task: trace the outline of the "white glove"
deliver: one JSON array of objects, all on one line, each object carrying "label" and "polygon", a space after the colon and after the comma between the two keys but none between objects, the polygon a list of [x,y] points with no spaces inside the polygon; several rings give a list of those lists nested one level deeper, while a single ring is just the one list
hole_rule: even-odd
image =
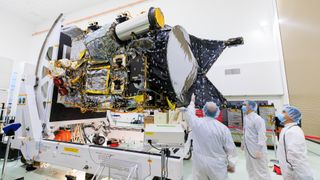
[{"label": "white glove", "polygon": [[191,102],[195,102],[195,95],[193,93],[191,97]]}]

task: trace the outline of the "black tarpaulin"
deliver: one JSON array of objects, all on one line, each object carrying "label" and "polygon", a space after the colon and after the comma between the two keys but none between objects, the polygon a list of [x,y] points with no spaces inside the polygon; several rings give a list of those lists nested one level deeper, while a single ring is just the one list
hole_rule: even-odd
[{"label": "black tarpaulin", "polygon": [[203,39],[198,38],[192,35],[190,35],[191,44],[190,45],[194,56],[197,60],[199,66],[198,73],[196,81],[191,89],[191,91],[195,94],[196,98],[196,103],[195,101],[196,106],[202,108],[206,102],[211,101],[215,102],[218,105],[225,104],[226,100],[216,87],[214,86],[206,76],[206,74],[215,62],[226,47],[224,41],[209,40]]}]

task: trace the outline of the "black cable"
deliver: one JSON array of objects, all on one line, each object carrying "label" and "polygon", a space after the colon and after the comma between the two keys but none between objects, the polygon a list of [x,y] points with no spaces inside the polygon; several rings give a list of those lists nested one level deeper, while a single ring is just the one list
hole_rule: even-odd
[{"label": "black cable", "polygon": [[244,131],[243,138],[244,145],[250,157],[254,158],[252,159],[258,159],[252,155],[249,150],[246,143],[245,133],[245,129]]},{"label": "black cable", "polygon": [[245,146],[250,157],[254,158],[252,159],[258,159],[252,155],[249,150],[246,144],[245,137],[244,138],[244,146]]},{"label": "black cable", "polygon": [[160,151],[162,150],[160,149],[159,149],[153,145],[151,140],[147,142],[151,145],[150,146]]},{"label": "black cable", "polygon": [[[168,168],[169,154],[169,149],[160,149],[156,147],[153,145],[151,140],[150,140],[147,142],[151,145],[150,146],[160,151],[164,151],[166,158],[166,160],[165,165],[166,163],[165,168],[165,175],[164,173],[165,178],[168,178]],[[162,171],[161,173],[163,173]]]},{"label": "black cable", "polygon": [[166,174],[165,178],[168,178],[168,166],[169,156],[167,156],[166,163]]},{"label": "black cable", "polygon": [[86,126],[82,125],[82,129],[84,137],[85,137],[85,141],[89,141],[87,142],[92,143],[91,141],[87,136],[85,132],[85,127]]}]

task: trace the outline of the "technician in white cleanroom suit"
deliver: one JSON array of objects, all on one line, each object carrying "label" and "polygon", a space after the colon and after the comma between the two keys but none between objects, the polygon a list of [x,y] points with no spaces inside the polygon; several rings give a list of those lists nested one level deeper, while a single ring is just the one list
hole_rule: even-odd
[{"label": "technician in white cleanroom suit", "polygon": [[253,101],[244,101],[242,108],[244,115],[244,123],[243,132],[244,134],[241,145],[241,149],[245,151],[246,162],[246,166],[249,177],[250,180],[270,180],[271,176],[268,167],[267,149],[266,142],[266,133],[265,120],[258,115],[255,111],[257,110],[257,104]]},{"label": "technician in white cleanroom suit", "polygon": [[235,172],[236,148],[232,138],[230,130],[226,126],[215,119],[218,115],[219,109],[214,102],[207,102],[204,108],[205,113],[205,117],[199,119],[195,114],[194,96],[193,99],[187,109],[187,119],[188,123],[192,130],[193,144],[193,155],[192,159],[193,171],[193,180],[223,180],[227,179],[227,172]]},{"label": "technician in white cleanroom suit", "polygon": [[307,150],[304,133],[301,128],[297,125],[301,119],[301,114],[299,110],[295,107],[291,106],[286,106],[284,109],[282,114],[277,115],[278,119],[286,126],[281,130],[277,152],[277,157],[278,157],[283,178],[286,180],[312,180],[313,176],[307,157]]}]

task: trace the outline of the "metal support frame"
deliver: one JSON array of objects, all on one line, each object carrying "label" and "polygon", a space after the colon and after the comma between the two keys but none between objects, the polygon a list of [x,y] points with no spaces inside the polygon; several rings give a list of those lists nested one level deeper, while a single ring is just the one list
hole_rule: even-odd
[{"label": "metal support frame", "polygon": [[[96,174],[96,177],[100,177],[104,176],[111,177],[121,174],[121,177],[127,179],[144,179],[150,176],[160,176],[159,169],[161,169],[161,155],[151,153],[108,148],[101,146],[96,146],[85,144],[80,144],[59,142],[45,139],[42,133],[42,120],[39,118],[37,106],[35,106],[36,98],[34,89],[35,75],[25,76],[24,81],[21,82],[20,93],[27,97],[25,105],[18,105],[16,117],[16,122],[22,123],[22,126],[16,133],[15,137],[12,141],[12,147],[21,150],[22,154],[27,161],[35,161],[48,163],[60,166],[79,170],[92,174]],[[183,157],[170,157],[168,159],[169,167],[176,169],[168,173],[168,177],[171,179],[182,179],[183,165]],[[150,173],[148,160],[152,160]],[[104,166],[109,168],[101,168],[101,163],[105,163]],[[127,172],[123,170],[123,167],[127,167]],[[46,126],[50,128],[50,121]]]}]

